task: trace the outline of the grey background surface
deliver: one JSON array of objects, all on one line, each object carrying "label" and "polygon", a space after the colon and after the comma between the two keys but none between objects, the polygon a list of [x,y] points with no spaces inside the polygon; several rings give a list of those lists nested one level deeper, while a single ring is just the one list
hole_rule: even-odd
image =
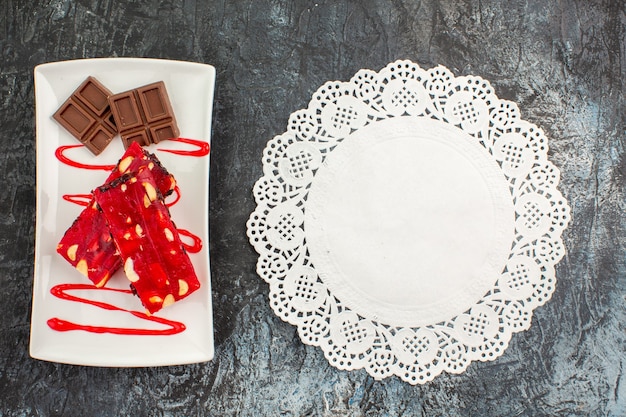
[{"label": "grey background surface", "polygon": [[[626,416],[626,181],[624,87],[626,60],[626,7],[623,1],[522,0],[440,1],[279,1],[141,0],[118,2],[110,0],[1,0],[0,7],[0,172],[3,182],[0,203],[0,416],[111,416],[116,415],[293,416]],[[289,114],[306,106],[313,92],[327,80],[347,80],[360,68],[378,70],[395,59],[411,59],[426,69],[442,63],[457,75],[474,74],[489,80],[500,98],[517,101],[524,119],[543,127],[549,139],[550,159],[562,170],[560,189],[572,207],[572,221],[563,236],[567,254],[557,268],[557,287],[551,300],[535,312],[530,330],[514,335],[507,351],[494,362],[471,364],[463,375],[443,374],[430,383],[413,387],[394,378],[376,382],[363,371],[347,372],[330,367],[319,349],[302,345],[294,328],[275,317],[267,303],[268,287],[255,273],[256,254],[245,236],[245,223],[254,206],[251,188],[262,172],[261,157],[265,142],[286,129]],[[210,241],[215,328],[216,356],[211,363],[157,368],[119,369],[80,367],[35,361],[28,354],[34,247],[35,201],[35,159],[33,67],[41,63],[68,59],[117,56],[155,57],[210,63],[217,69],[210,179]]]}]

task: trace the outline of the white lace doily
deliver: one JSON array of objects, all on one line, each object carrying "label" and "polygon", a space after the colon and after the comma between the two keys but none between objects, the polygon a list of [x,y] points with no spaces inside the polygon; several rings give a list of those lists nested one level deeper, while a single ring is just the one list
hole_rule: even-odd
[{"label": "white lace doily", "polygon": [[516,104],[497,98],[488,82],[476,76],[456,77],[442,65],[426,71],[410,61],[395,61],[379,72],[361,70],[348,82],[328,82],[315,93],[307,108],[291,114],[287,132],[270,140],[263,154],[263,175],[253,187],[257,207],[247,222],[248,237],[259,255],[257,272],[270,286],[270,305],[278,316],[297,327],[302,342],[320,347],[331,364],[341,369],[366,369],[376,380],[395,375],[412,384],[427,382],[443,372],[462,373],[473,360],[490,361],[503,354],[513,333],[529,328],[533,309],[549,300],[555,285],[554,265],[565,255],[560,236],[570,219],[569,206],[557,188],[560,171],[547,160],[547,139],[540,128],[521,119]]}]

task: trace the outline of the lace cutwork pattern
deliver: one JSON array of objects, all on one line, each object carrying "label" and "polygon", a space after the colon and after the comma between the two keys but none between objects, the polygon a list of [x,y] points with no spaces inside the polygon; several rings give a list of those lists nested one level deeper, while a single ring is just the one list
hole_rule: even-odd
[{"label": "lace cutwork pattern", "polygon": [[[442,372],[462,373],[472,361],[491,361],[501,355],[507,347],[512,334],[529,328],[533,310],[550,299],[555,287],[555,266],[566,253],[560,238],[570,219],[570,208],[558,189],[559,171],[547,158],[547,138],[540,128],[521,119],[517,104],[497,98],[488,82],[476,76],[454,76],[447,68],[440,66],[426,70],[409,61],[396,61],[379,71],[359,70],[349,82],[330,81],[318,89],[307,108],[291,114],[286,132],[270,140],[263,153],[263,175],[256,183],[253,191],[257,206],[246,224],[249,240],[259,254],[257,272],[269,285],[270,306],[280,318],[296,326],[303,343],[320,347],[333,367],[348,370],[363,368],[377,380],[395,375],[412,384],[430,381]],[[460,129],[471,138],[472,143],[496,161],[508,186],[514,212],[514,237],[510,243],[510,254],[495,284],[473,307],[446,320],[413,327],[380,321],[354,310],[332,292],[316,268],[307,244],[305,221],[308,194],[317,172],[322,169],[328,156],[352,133],[372,124],[398,117],[434,120]]]}]

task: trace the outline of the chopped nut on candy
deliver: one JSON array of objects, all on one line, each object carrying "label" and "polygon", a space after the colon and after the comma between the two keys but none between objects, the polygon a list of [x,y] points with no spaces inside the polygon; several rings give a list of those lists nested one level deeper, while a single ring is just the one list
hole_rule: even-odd
[{"label": "chopped nut on candy", "polygon": [[111,182],[94,190],[95,199],[103,214],[114,242],[121,256],[125,273],[143,304],[149,313],[153,313],[189,295],[201,286],[165,203],[152,171],[147,168],[140,168],[137,172],[125,174]]},{"label": "chopped nut on candy", "polygon": [[[84,209],[66,232],[57,246],[57,252],[98,287],[103,287],[122,264],[120,256],[110,235],[109,229],[93,198],[88,206]],[[156,186],[161,194],[166,196],[172,193],[176,185],[175,179],[161,164],[155,155],[148,152],[134,142],[127,150],[107,179],[107,183],[125,174],[146,168],[153,173]]]}]

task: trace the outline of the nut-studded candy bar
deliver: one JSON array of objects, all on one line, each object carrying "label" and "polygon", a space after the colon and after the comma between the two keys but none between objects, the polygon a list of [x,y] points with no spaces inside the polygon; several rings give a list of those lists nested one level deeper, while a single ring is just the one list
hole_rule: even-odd
[{"label": "nut-studded candy bar", "polygon": [[107,98],[113,94],[97,80],[93,77],[88,77],[63,104],[52,117],[82,143],[94,154],[99,155],[116,135],[117,131]]},{"label": "nut-studded candy bar", "polygon": [[135,89],[113,95],[109,99],[112,113],[124,145],[126,148],[133,142],[137,142],[141,145],[147,145],[176,137],[180,134],[164,82],[160,81]]},{"label": "nut-studded candy bar", "polygon": [[[104,217],[97,207],[94,199],[84,209],[66,232],[57,246],[57,252],[98,287],[104,286],[121,265],[121,259],[110,234]],[[152,171],[158,188],[161,194],[167,196],[174,190],[176,184],[174,178],[161,164],[156,156],[146,151],[135,143],[129,147],[107,179],[109,182],[125,174],[145,168]]]},{"label": "nut-studded candy bar", "polygon": [[164,197],[169,196],[174,190],[176,186],[176,182],[174,178],[161,163],[159,159],[153,154],[147,151],[137,143],[132,143],[125,152],[122,157],[107,179],[106,183],[110,182],[124,174],[136,172],[144,168],[148,168],[153,173],[158,189]]},{"label": "nut-studded candy bar", "polygon": [[88,206],[83,210],[66,232],[57,246],[57,252],[79,271],[88,278],[98,287],[102,287],[121,266],[121,260],[110,235],[105,220],[93,199]]},{"label": "nut-studded candy bar", "polygon": [[125,273],[143,304],[149,313],[153,313],[187,296],[199,288],[200,284],[191,262],[156,184],[154,177],[149,169],[142,169],[135,174],[126,174],[106,185],[98,188],[94,192],[94,196],[105,218],[114,241],[122,258]]}]

